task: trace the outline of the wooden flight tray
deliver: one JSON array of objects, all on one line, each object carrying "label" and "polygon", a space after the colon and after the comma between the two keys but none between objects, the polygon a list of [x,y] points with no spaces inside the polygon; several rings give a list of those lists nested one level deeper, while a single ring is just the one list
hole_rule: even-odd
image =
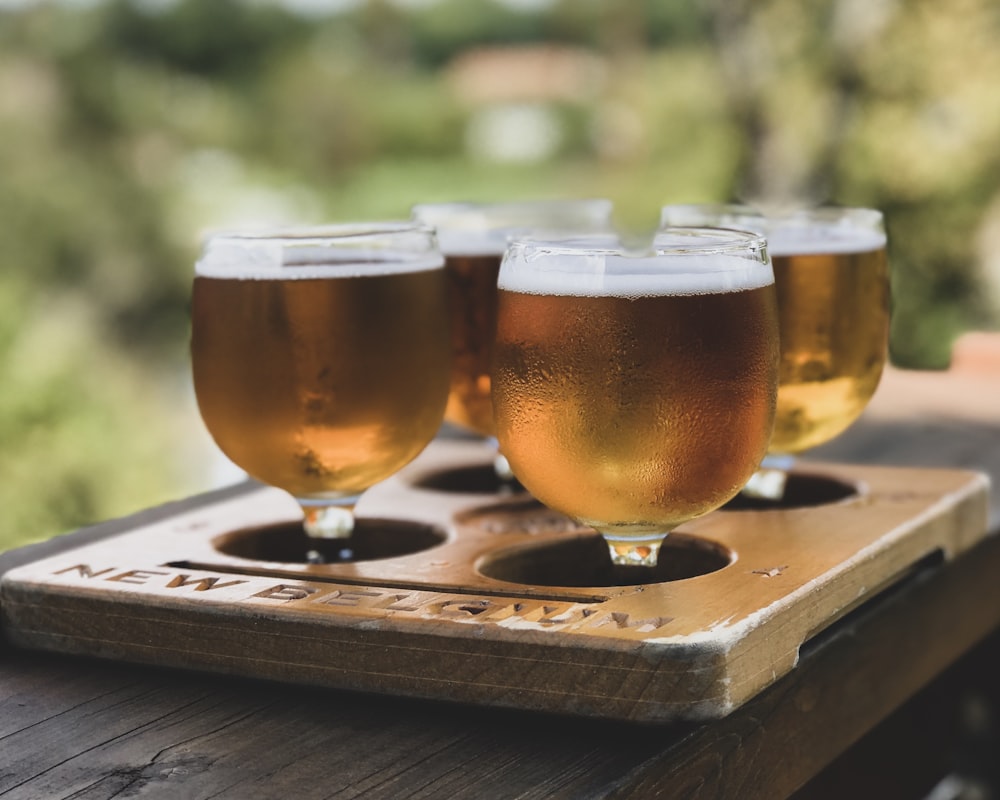
[{"label": "wooden flight tray", "polygon": [[[7,638],[19,646],[347,689],[647,722],[722,717],[794,668],[802,644],[842,616],[934,559],[948,560],[983,538],[987,529],[987,477],[956,470],[808,464],[792,475],[787,508],[723,510],[707,515],[668,537],[655,572],[615,572],[601,539],[520,492],[491,492],[490,452],[478,442],[437,440],[404,472],[371,490],[360,503],[358,529],[352,541],[311,547],[300,530],[296,503],[278,489],[256,488],[10,571],[0,582],[0,616]],[[318,564],[305,560],[309,548],[346,562]]]}]

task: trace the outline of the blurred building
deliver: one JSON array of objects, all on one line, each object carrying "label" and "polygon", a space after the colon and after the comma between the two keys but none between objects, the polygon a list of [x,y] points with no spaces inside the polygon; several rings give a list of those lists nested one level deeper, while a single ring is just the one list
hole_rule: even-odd
[{"label": "blurred building", "polygon": [[556,155],[569,139],[569,124],[565,110],[573,107],[587,109],[601,92],[607,70],[603,58],[585,49],[551,44],[536,45],[479,47],[463,52],[446,68],[445,77],[460,102],[470,109],[465,138],[466,147],[472,156],[486,160],[531,162],[546,160]]}]

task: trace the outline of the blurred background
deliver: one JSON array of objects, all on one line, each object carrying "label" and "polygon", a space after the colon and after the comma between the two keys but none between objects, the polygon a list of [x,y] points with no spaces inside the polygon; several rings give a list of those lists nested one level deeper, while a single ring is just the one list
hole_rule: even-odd
[{"label": "blurred background", "polygon": [[617,0],[0,0],[0,550],[219,485],[236,477],[216,455],[196,411],[188,375],[188,302],[193,262],[204,230],[232,224],[405,217],[414,202],[606,196],[631,220],[655,220],[663,203],[713,201],[818,202],[875,206],[887,214],[894,285],[893,363],[910,369],[946,368],[953,339],[966,330],[997,329],[1000,315],[1000,6],[995,0]]}]

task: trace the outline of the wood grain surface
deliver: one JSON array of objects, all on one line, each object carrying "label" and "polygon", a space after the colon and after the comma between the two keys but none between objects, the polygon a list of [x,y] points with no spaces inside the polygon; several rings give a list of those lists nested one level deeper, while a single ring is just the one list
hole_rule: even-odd
[{"label": "wood grain surface", "polygon": [[[819,800],[831,797],[926,798],[937,781],[969,770],[970,758],[956,720],[967,710],[970,694],[995,701],[980,712],[978,745],[996,770],[996,675],[1000,665],[1000,538],[992,536],[944,566],[930,567],[839,621],[807,646],[796,669],[721,721],[656,727],[404,699],[19,650],[0,646],[0,799],[9,800],[48,798],[609,798],[782,798]],[[991,529],[997,528],[997,488],[1000,483],[1000,375],[975,378],[975,393],[949,373],[899,376],[889,373],[866,416],[849,432],[814,455],[818,460],[983,470],[992,477]],[[0,572],[206,502],[195,499],[0,556]]]},{"label": "wood grain surface", "polygon": [[[323,565],[289,560],[287,540],[299,536],[302,554],[310,546],[297,528],[298,508],[284,492],[266,488],[161,519],[151,525],[14,570],[0,578],[0,624],[11,642],[27,647],[346,689],[645,722],[721,718],[795,667],[803,643],[928,560],[951,560],[987,533],[987,482],[982,475],[960,471],[813,464],[807,477],[816,484],[842,486],[848,495],[836,501],[774,510],[717,511],[669,536],[663,562],[708,560],[705,573],[666,581],[651,571],[607,573],[607,584],[592,583],[609,559],[596,534],[545,508],[524,493],[513,497],[428,490],[434,476],[489,468],[491,451],[484,443],[438,441],[408,469],[367,496],[356,550],[390,548],[392,555]],[[441,532],[425,549],[395,554],[414,533]]]},{"label": "wood grain surface", "polygon": [[0,659],[0,798],[115,797],[263,798],[284,796],[402,798],[783,797],[807,783],[818,771],[1000,623],[1000,598],[994,588],[1000,563],[1000,538],[992,537],[948,566],[917,575],[877,602],[842,620],[805,653],[797,670],[722,721],[697,725],[651,727],[447,705],[182,672],[7,650]]}]

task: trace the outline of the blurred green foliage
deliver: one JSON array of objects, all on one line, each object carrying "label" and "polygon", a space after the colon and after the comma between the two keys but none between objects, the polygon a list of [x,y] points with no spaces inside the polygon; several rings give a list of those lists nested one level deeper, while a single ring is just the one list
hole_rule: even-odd
[{"label": "blurred green foliage", "polygon": [[[652,219],[662,203],[743,199],[770,202],[829,202],[880,207],[887,215],[894,272],[893,359],[906,367],[944,367],[952,339],[966,329],[996,326],[999,267],[987,243],[1000,227],[1000,7],[992,0],[827,0],[806,4],[793,0],[559,0],[533,4],[459,0],[403,4],[374,0],[307,14],[267,0],[115,0],[69,3],[39,1],[0,7],[0,541],[0,550],[209,486],[211,453],[187,384],[187,307],[191,268],[204,229],[249,221],[287,222],[405,216],[416,201],[608,195],[632,218]],[[548,147],[530,152],[531,130],[498,126],[526,118],[556,132]],[[555,59],[538,61],[526,80],[517,68],[533,51]]]}]

